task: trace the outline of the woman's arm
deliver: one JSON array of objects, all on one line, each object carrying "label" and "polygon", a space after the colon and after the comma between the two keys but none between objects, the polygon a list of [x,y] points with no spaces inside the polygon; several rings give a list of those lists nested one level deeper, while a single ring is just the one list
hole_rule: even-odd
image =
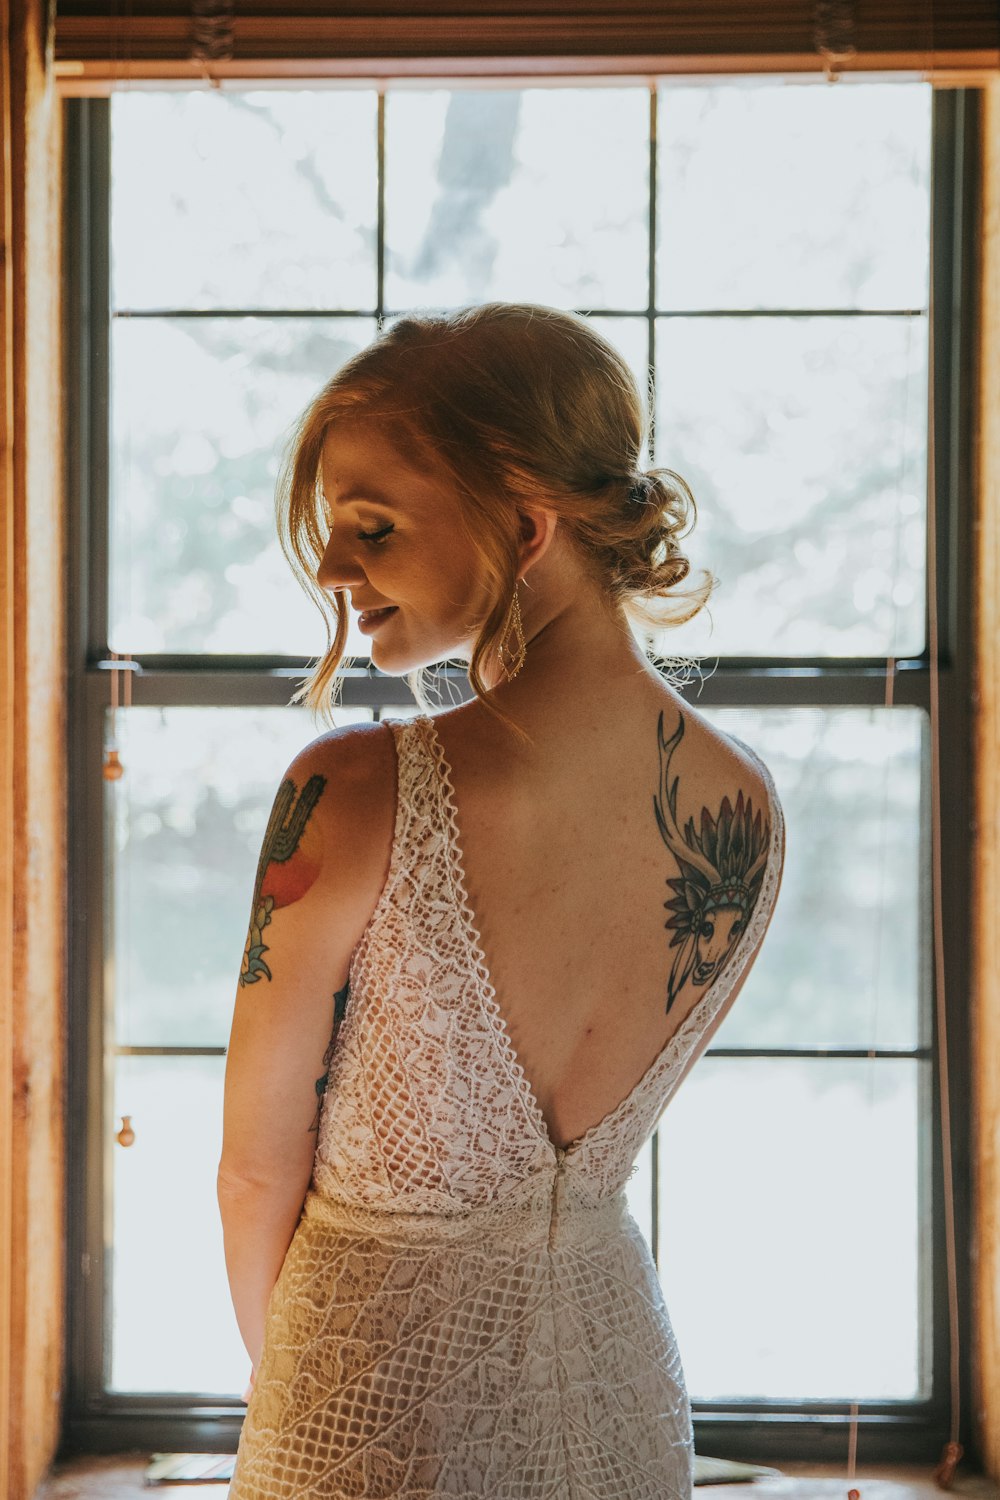
[{"label": "woman's arm", "polygon": [[362,725],[334,731],[307,747],[290,766],[275,796],[258,863],[249,930],[235,1002],[225,1073],[222,1151],[216,1178],[228,1276],[238,1325],[255,1368],[261,1355],[267,1304],[296,1228],[312,1174],[321,1101],[346,991],[350,956],[367,923],[385,877],[394,805],[394,759],[386,727]]},{"label": "woman's arm", "polygon": [[308,1184],[291,1183],[285,1188],[227,1182],[219,1172],[218,1199],[223,1228],[226,1267],[237,1322],[254,1370],[258,1367],[263,1346],[266,1308],[299,1219]]}]

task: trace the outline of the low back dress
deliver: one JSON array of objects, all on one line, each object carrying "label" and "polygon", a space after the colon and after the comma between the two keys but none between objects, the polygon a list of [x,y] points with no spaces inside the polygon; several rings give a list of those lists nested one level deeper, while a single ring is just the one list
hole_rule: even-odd
[{"label": "low back dress", "polygon": [[389,722],[397,751],[397,798],[389,873],[371,918],[350,959],[348,1008],[339,1033],[323,1102],[313,1173],[301,1216],[268,1303],[262,1354],[242,1427],[229,1500],[446,1496],[474,1500],[691,1500],[694,1431],[680,1355],[649,1247],[626,1204],[625,1186],[694,1049],[753,956],[777,895],[784,848],[783,815],[767,768],[747,745],[769,789],[770,844],[756,905],[724,968],[624,1100],[565,1148],[554,1144],[497,1004],[467,896],[450,771],[431,716]]}]

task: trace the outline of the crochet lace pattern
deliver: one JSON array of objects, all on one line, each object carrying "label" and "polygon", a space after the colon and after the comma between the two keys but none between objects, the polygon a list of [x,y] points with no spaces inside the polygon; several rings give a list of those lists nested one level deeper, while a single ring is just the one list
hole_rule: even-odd
[{"label": "crochet lace pattern", "polygon": [[597,1123],[565,1147],[554,1144],[497,1002],[467,895],[451,775],[431,716],[389,722],[397,754],[397,803],[388,875],[349,970],[350,1001],[328,1077],[312,1178],[299,1223],[268,1304],[264,1347],[242,1430],[229,1500],[310,1500],[314,1497],[452,1497],[457,1500],[691,1500],[694,1431],[680,1356],[650,1249],[628,1209],[624,1189],[699,1040],[756,954],[778,892],[785,824],[770,773],[749,746],[769,791],[770,846],[757,903],[721,974],[679,1025],[633,1089]]}]

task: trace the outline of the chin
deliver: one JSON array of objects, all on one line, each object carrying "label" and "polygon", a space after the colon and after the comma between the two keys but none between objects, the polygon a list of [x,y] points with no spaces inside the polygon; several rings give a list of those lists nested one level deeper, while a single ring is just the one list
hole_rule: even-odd
[{"label": "chin", "polygon": [[374,646],[371,652],[371,662],[383,675],[391,677],[402,677],[414,669],[414,664],[391,657],[387,660],[384,660],[381,653]]},{"label": "chin", "polygon": [[371,642],[370,652],[373,665],[386,675],[396,677],[427,668],[437,667],[448,661],[468,668],[472,658],[472,648],[467,639],[456,641],[445,641],[436,646],[411,648],[407,650],[395,647],[387,640],[383,642],[376,635]]},{"label": "chin", "polygon": [[386,648],[380,649],[377,642],[373,642],[371,650],[372,664],[384,675],[392,677],[402,677],[419,669],[435,665],[445,658],[438,656],[409,656],[403,653]]}]

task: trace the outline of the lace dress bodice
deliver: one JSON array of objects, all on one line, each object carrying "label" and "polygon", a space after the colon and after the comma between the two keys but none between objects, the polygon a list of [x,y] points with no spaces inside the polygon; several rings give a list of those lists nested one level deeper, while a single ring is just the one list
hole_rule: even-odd
[{"label": "lace dress bodice", "polygon": [[351,1496],[490,1496],[490,1500],[689,1499],[693,1451],[690,1409],[677,1346],[650,1251],[627,1207],[624,1187],[697,1045],[758,948],[777,894],[784,842],[784,819],[769,771],[749,747],[769,789],[770,844],[756,905],[723,970],[676,1029],[637,1084],[605,1117],[565,1147],[554,1144],[497,1002],[466,893],[450,772],[432,718],[390,722],[397,754],[397,800],[389,869],[379,900],[350,961],[348,1007],[328,1076],[312,1177],[300,1220],[270,1300],[263,1352],[241,1435],[229,1500]]}]

